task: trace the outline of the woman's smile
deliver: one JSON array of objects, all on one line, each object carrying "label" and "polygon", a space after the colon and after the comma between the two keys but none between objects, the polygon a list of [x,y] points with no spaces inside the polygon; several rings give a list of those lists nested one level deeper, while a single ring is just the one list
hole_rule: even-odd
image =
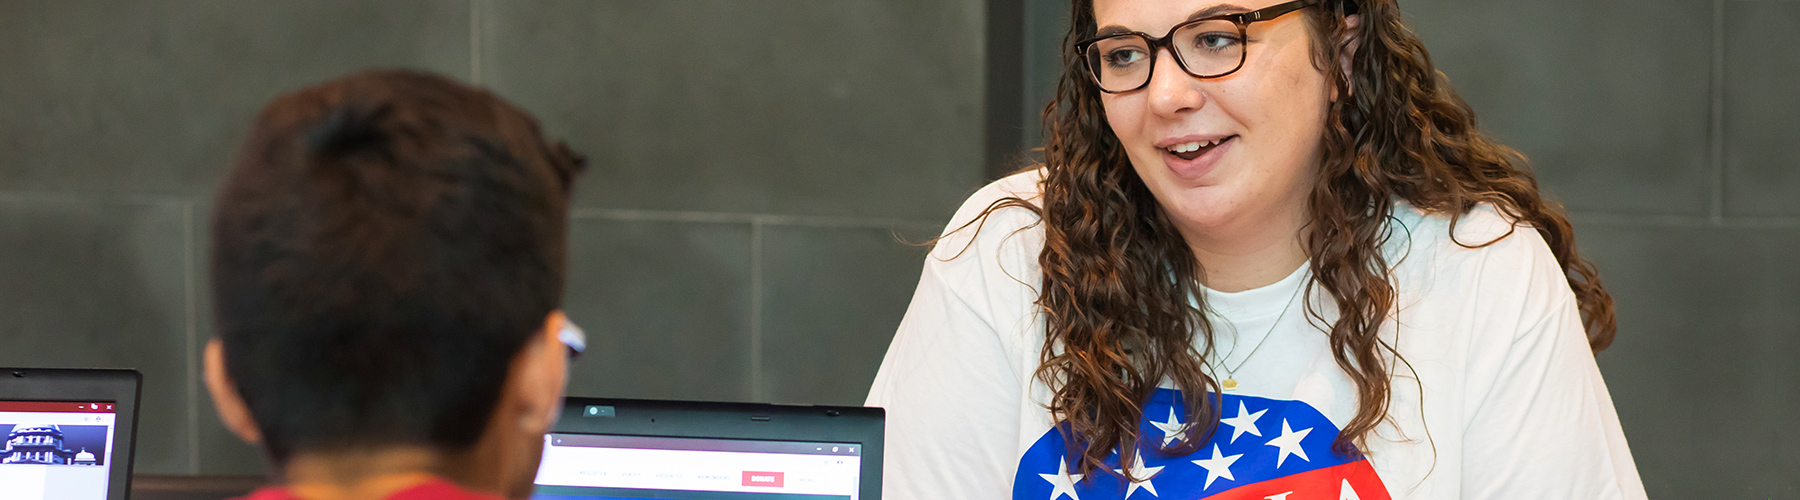
[{"label": "woman's smile", "polygon": [[1191,181],[1198,180],[1213,170],[1223,156],[1229,153],[1236,144],[1238,136],[1234,134],[1222,136],[1185,136],[1161,141],[1156,145],[1162,153],[1162,160],[1171,173],[1180,178]]}]

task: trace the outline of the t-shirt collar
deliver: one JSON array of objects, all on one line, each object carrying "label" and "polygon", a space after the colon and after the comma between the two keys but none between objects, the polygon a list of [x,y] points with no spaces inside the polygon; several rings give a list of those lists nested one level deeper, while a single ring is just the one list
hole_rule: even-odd
[{"label": "t-shirt collar", "polygon": [[1202,286],[1205,307],[1211,315],[1230,319],[1236,321],[1263,319],[1280,314],[1291,300],[1296,300],[1297,289],[1305,284],[1310,274],[1310,266],[1304,262],[1283,279],[1266,286],[1237,292],[1221,292]]}]

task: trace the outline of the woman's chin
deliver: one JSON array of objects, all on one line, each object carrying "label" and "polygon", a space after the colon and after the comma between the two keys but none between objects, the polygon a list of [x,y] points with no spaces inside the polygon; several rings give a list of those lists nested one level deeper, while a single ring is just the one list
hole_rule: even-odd
[{"label": "woman's chin", "polygon": [[1183,190],[1180,200],[1173,204],[1163,203],[1163,208],[1175,221],[1177,225],[1187,230],[1212,230],[1230,227],[1234,221],[1242,219],[1242,212],[1239,205],[1223,198],[1230,193],[1221,193],[1213,187],[1202,187]]}]

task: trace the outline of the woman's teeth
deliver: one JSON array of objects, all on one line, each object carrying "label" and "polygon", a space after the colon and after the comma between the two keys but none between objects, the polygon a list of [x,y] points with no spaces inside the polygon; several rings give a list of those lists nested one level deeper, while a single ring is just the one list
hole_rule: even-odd
[{"label": "woman's teeth", "polygon": [[1221,138],[1210,141],[1197,141],[1179,144],[1170,147],[1169,150],[1174,153],[1188,153],[1196,151],[1204,147],[1211,147],[1223,142],[1227,138]]},{"label": "woman's teeth", "polygon": [[1193,160],[1212,148],[1230,139],[1235,136],[1229,136],[1207,141],[1194,141],[1170,146],[1167,150],[1172,154],[1184,160]]}]

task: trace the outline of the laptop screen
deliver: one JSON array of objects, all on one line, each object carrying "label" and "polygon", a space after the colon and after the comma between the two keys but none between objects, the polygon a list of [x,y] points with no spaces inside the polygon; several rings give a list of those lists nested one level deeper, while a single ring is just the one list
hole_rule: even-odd
[{"label": "laptop screen", "polygon": [[107,498],[109,470],[113,462],[113,438],[116,414],[111,401],[54,402],[43,401],[0,401],[0,436],[5,436],[4,445],[0,445],[0,485],[5,485],[5,499],[103,500]]},{"label": "laptop screen", "polygon": [[554,433],[546,436],[546,445],[536,482],[535,500],[666,499],[699,500],[769,500],[858,499],[862,453],[859,444],[782,441],[683,438]]}]

